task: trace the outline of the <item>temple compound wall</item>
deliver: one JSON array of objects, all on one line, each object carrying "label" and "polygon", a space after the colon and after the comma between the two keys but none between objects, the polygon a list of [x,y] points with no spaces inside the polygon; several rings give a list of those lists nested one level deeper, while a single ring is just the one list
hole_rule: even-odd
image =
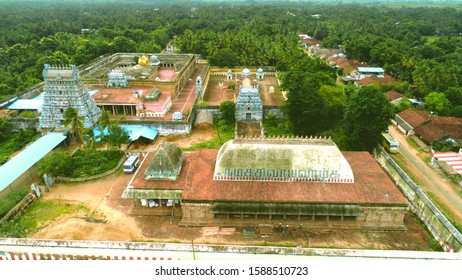
[{"label": "temple compound wall", "polygon": [[400,188],[409,201],[410,203],[410,210],[418,216],[427,227],[433,236],[439,243],[446,252],[462,252],[462,234],[457,230],[431,201],[421,189],[418,185],[414,183],[392,158],[382,149],[377,155],[377,159],[392,179]]},{"label": "temple compound wall", "polygon": [[[182,206],[182,211],[183,215],[179,225],[186,226],[231,226],[246,227],[269,228],[276,228],[281,224],[288,226],[297,228],[301,225],[307,229],[343,229],[398,230],[406,230],[403,221],[407,207],[403,206],[399,207],[372,207],[356,205],[357,214],[336,213],[332,211],[331,213],[324,212],[298,213],[294,213],[278,211],[271,211],[264,213],[257,210],[250,211],[230,210],[233,208],[241,209],[238,202],[227,204],[228,212],[217,212],[216,207],[217,203],[199,203],[183,201]],[[314,208],[324,207],[325,208],[338,209],[343,207],[340,205],[320,205],[304,205]],[[292,205],[274,204],[272,209],[284,209]],[[224,206],[227,203],[221,202]]]}]

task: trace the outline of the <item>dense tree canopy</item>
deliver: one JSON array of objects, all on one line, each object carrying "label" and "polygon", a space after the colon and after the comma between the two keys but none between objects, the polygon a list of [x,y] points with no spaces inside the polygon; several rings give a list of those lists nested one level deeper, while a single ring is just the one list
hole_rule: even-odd
[{"label": "dense tree canopy", "polygon": [[364,87],[351,95],[348,100],[346,105],[344,123],[344,135],[346,143],[348,149],[353,150],[362,150],[371,151],[380,143],[382,138],[381,133],[386,131],[391,122],[391,118],[393,117],[393,108],[378,88],[374,87]]},{"label": "dense tree canopy", "polygon": [[[172,5],[166,1],[126,3],[94,3],[90,1],[83,3],[60,2],[35,4],[26,2],[19,5],[13,2],[2,4],[5,8],[0,11],[0,100],[38,83],[42,78],[43,62],[84,64],[101,55],[114,52],[160,52],[172,38],[182,52],[197,53],[210,60],[213,65],[228,67],[240,65],[245,66],[272,65],[283,71],[288,70],[291,57],[298,47],[296,34],[305,33],[322,40],[322,44],[327,47],[342,47],[349,57],[383,67],[391,74],[401,79],[417,85],[416,95],[424,97],[431,92],[443,92],[450,87],[462,88],[462,39],[458,35],[462,32],[461,11],[449,8],[402,7],[398,9],[382,6],[337,5],[335,9],[330,5],[287,3],[283,5],[235,5],[222,3],[218,5],[202,4],[186,1],[179,5]],[[458,106],[450,103],[447,112]],[[428,41],[424,36],[438,36]],[[321,17],[311,17],[317,13]]]}]

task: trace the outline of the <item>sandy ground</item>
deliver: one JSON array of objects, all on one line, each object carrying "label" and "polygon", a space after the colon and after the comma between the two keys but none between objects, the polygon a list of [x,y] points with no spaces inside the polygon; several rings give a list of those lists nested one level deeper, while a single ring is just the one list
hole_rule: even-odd
[{"label": "sandy ground", "polygon": [[[405,222],[408,231],[375,232],[314,230],[301,232],[295,231],[288,234],[277,233],[268,235],[260,235],[250,238],[246,238],[241,234],[240,230],[235,228],[202,227],[179,227],[175,223],[171,224],[169,216],[129,215],[134,203],[130,200],[123,200],[121,196],[132,176],[120,172],[102,179],[78,184],[58,184],[50,188],[50,192],[44,194],[43,199],[49,200],[58,199],[65,200],[70,203],[85,205],[90,210],[86,213],[79,213],[62,217],[52,222],[36,233],[31,237],[38,238],[95,240],[181,242],[208,243],[233,244],[249,244],[260,245],[264,244],[342,248],[383,249],[421,250],[431,250],[430,243],[432,238],[418,223],[410,214],[406,215]],[[216,132],[212,130],[200,130],[192,132],[191,137],[172,139],[178,145],[186,147],[215,136]]]},{"label": "sandy ground", "polygon": [[[424,153],[423,151],[419,151],[409,146],[406,140],[406,136],[397,130],[395,126],[390,126],[389,129],[390,134],[400,143],[400,154],[407,163],[406,168],[409,169],[418,179],[420,181],[415,183],[419,184],[423,191],[427,193],[431,192],[439,199],[458,221],[462,221],[462,198],[457,194],[457,190],[460,190],[460,186],[453,182],[445,176],[443,176],[418,157],[418,153]],[[428,156],[432,156],[429,152]]]}]

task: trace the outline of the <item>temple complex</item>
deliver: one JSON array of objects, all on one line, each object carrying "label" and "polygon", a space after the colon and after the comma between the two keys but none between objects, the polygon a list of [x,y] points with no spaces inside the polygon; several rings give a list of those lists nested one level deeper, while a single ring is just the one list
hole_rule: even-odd
[{"label": "temple complex", "polygon": [[67,66],[53,66],[46,64],[44,66],[43,75],[45,83],[43,97],[42,111],[40,117],[40,128],[45,129],[63,128],[64,114],[67,108],[72,107],[77,109],[78,115],[84,117],[83,123],[86,128],[90,127],[97,122],[101,112],[94,101],[91,97],[89,92],[81,80],[79,71],[75,65]]},{"label": "temple complex", "polygon": [[[357,229],[380,230],[384,229],[403,230],[407,201],[368,152],[340,152],[334,142],[329,139],[311,138],[238,138],[227,142],[218,150],[204,149],[179,156],[180,150],[165,143],[156,154],[148,154],[143,163],[122,195],[125,199],[133,199],[135,205],[131,212],[143,211],[143,214],[179,216],[181,226],[221,226],[267,228],[277,228],[279,224],[308,228]],[[182,168],[174,167],[181,163]]]}]

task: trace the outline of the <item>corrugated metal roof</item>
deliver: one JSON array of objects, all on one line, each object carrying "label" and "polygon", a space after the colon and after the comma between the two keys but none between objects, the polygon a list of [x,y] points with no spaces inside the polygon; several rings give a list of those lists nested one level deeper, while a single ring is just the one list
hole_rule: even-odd
[{"label": "corrugated metal roof", "polygon": [[42,158],[49,152],[59,144],[67,137],[61,133],[48,133],[47,135],[43,136],[37,140],[27,147],[17,155],[2,166],[0,166],[0,191],[2,191],[6,188],[25,172]]},{"label": "corrugated metal roof", "polygon": [[358,67],[358,71],[361,72],[382,72],[383,74],[384,70],[383,68],[375,67]]},{"label": "corrugated metal roof", "polygon": [[[148,139],[153,140],[157,137],[158,133],[156,129],[148,127],[143,126],[121,125],[121,126],[124,130],[128,132],[130,139],[130,141],[134,141],[139,139],[141,137],[147,138]],[[94,134],[97,138],[98,137],[102,135],[100,134],[107,135],[109,134],[107,127],[101,134],[100,128],[99,126],[93,129]],[[99,141],[101,140],[96,140]]]},{"label": "corrugated metal roof", "polygon": [[20,100],[16,100],[15,102],[8,106],[8,109],[15,110],[40,110],[42,106],[43,102],[43,100],[37,99],[18,99]]}]

